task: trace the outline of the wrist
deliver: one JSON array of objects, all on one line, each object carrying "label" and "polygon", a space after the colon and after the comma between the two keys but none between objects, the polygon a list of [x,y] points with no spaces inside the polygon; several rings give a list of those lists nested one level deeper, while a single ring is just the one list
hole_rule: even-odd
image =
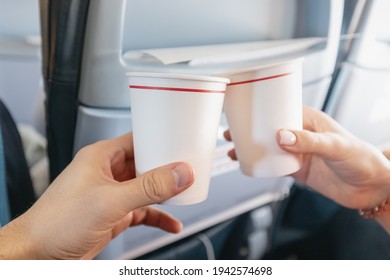
[{"label": "wrist", "polygon": [[359,213],[362,217],[376,220],[390,235],[390,184],[381,188],[381,194],[377,196],[382,198],[381,202],[379,203],[375,206],[371,208],[363,209],[359,210]]},{"label": "wrist", "polygon": [[363,217],[366,218],[375,218],[379,217],[383,215],[389,210],[390,210],[390,201],[388,197],[387,199],[383,201],[383,202],[372,208],[362,209],[359,210],[359,214]]},{"label": "wrist", "polygon": [[[390,192],[389,190],[387,201],[387,204],[386,211],[385,211],[380,215],[378,215],[375,219],[380,225],[386,229],[389,234],[390,234]],[[387,149],[384,149],[383,152],[384,156],[389,160],[390,160],[390,147],[387,147]],[[390,171],[387,173],[390,174]],[[387,162],[390,163],[390,161]]]},{"label": "wrist", "polygon": [[28,235],[28,232],[22,222],[20,216],[6,225],[0,229],[0,259],[37,259],[35,247],[31,239]]},{"label": "wrist", "polygon": [[368,206],[371,208],[362,209],[358,210],[360,215],[365,218],[370,218],[375,220],[385,228],[390,235],[390,161],[384,159],[384,169],[379,173],[383,176],[377,176],[380,178],[380,182],[378,184],[377,190],[374,196],[373,195],[373,200],[380,201],[372,206]]}]

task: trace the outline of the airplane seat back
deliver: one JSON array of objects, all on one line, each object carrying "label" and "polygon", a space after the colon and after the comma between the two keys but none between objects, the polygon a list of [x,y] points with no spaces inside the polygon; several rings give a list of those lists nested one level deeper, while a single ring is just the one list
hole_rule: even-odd
[{"label": "airplane seat back", "polygon": [[[323,109],[350,131],[359,137],[381,148],[389,147],[390,133],[388,129],[390,122],[388,106],[390,93],[390,57],[388,19],[387,12],[390,7],[390,1],[372,0],[358,0],[354,1],[346,1],[342,33],[346,37],[341,41],[336,70]],[[375,221],[362,219],[355,210],[347,209],[299,184],[295,184],[287,201],[283,202],[277,224],[277,228],[273,232],[274,243],[267,256],[269,258],[328,259],[389,259],[389,250],[377,250],[371,248],[388,247],[388,241],[387,234]]]},{"label": "airplane seat back", "polygon": [[[340,31],[343,13],[343,1],[335,0],[322,1],[312,0],[256,0],[232,1],[220,0],[211,2],[204,0],[184,4],[179,0],[155,1],[138,1],[128,0],[60,1],[40,0],[43,38],[43,68],[47,99],[46,107],[51,175],[53,180],[81,147],[99,140],[111,138],[131,130],[131,112],[126,74],[128,70],[151,71],[172,71],[189,72],[193,71],[185,62],[166,66],[159,62],[139,60],[132,55],[142,53],[147,48],[160,48],[275,40],[297,41],[301,39],[319,39],[314,46],[297,48],[293,51],[284,48],[282,52],[255,63],[263,63],[277,59],[288,59],[300,56],[305,56],[303,93],[306,104],[321,108],[332,77],[338,52]],[[266,249],[269,241],[267,232],[271,225],[273,214],[270,204],[285,197],[293,182],[289,177],[260,179],[246,177],[241,174],[236,163],[229,160],[225,153],[232,147],[220,137],[217,144],[216,162],[208,200],[199,205],[192,205],[185,208],[159,206],[181,219],[185,225],[183,234],[174,237],[149,228],[140,227],[132,229],[113,240],[98,258],[136,258],[206,230],[207,234],[226,220],[249,216],[252,231],[245,235],[245,243],[250,245],[250,258],[260,258]],[[226,128],[226,123],[221,123],[221,130]]]},{"label": "airplane seat back", "polygon": [[351,132],[362,139],[371,143],[381,149],[390,142],[390,131],[384,128],[390,127],[390,116],[388,106],[390,99],[390,32],[388,28],[389,22],[386,11],[390,10],[390,2],[381,0],[368,0],[366,1],[360,1],[361,3],[356,10],[356,16],[359,20],[354,21],[350,31],[351,32],[359,35],[347,46],[345,58],[340,67],[340,72],[335,81],[331,92],[331,96],[326,109],[327,112]]}]

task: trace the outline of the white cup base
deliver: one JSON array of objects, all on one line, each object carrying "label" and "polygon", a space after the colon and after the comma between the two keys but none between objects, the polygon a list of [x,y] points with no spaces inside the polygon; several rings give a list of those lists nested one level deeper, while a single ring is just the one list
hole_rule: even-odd
[{"label": "white cup base", "polygon": [[261,161],[257,163],[250,166],[245,166],[242,164],[240,164],[240,169],[245,176],[256,177],[272,177],[287,176],[300,170],[302,166],[301,160],[299,157],[289,156],[284,156],[286,157],[269,158],[265,161]]},{"label": "white cup base", "polygon": [[191,205],[200,203],[206,200],[208,196],[207,195],[203,195],[203,196],[196,197],[192,196],[185,199],[178,197],[179,198],[174,197],[169,199],[161,204],[164,205],[178,205],[176,206],[185,205]]}]

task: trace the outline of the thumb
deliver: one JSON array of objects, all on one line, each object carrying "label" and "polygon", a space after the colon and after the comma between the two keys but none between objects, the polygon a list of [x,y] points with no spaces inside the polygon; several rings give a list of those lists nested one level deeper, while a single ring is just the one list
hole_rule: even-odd
[{"label": "thumb", "polygon": [[332,159],[336,156],[335,151],[337,151],[337,144],[340,144],[336,137],[332,137],[333,134],[325,133],[318,133],[306,130],[296,131],[292,131],[283,129],[278,131],[277,136],[277,141],[279,145],[283,150],[294,153],[310,153],[315,154],[328,159]]},{"label": "thumb", "polygon": [[120,199],[128,209],[126,210],[129,212],[140,207],[146,206],[148,205],[161,203],[185,190],[193,184],[195,178],[193,169],[188,163],[180,162],[176,162],[154,169],[131,180],[123,182],[124,188],[119,188],[121,193],[119,193]]}]

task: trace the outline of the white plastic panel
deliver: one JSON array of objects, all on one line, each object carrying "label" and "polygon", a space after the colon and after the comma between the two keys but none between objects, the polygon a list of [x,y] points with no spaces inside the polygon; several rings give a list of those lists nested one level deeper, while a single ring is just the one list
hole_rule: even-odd
[{"label": "white plastic panel", "polygon": [[0,39],[24,40],[27,36],[36,36],[40,34],[39,7],[39,0],[0,0]]},{"label": "white plastic panel", "polygon": [[75,135],[74,152],[75,153],[84,146],[94,143],[100,140],[110,139],[121,135],[131,131],[132,126],[131,123],[131,115],[129,109],[119,110],[121,109],[96,109],[80,106],[78,112],[78,116]]},{"label": "white plastic panel", "polygon": [[0,58],[0,97],[8,107],[17,122],[31,123],[33,120],[38,99],[40,88],[40,64],[37,59],[36,61],[10,60],[4,60]]},{"label": "white plastic panel", "polygon": [[[129,108],[127,80],[125,74],[128,70],[163,71],[191,71],[188,67],[181,65],[166,67],[143,66],[123,59],[123,52],[133,48],[155,48],[171,46],[175,47],[192,44],[200,45],[220,43],[235,43],[247,40],[284,39],[317,36],[325,36],[329,39],[319,48],[309,53],[298,54],[306,57],[306,69],[304,75],[304,80],[312,82],[322,79],[333,74],[338,49],[341,24],[343,12],[343,1],[335,0],[322,1],[319,5],[317,1],[309,0],[292,1],[288,0],[272,1],[268,0],[254,1],[250,0],[240,1],[209,1],[205,5],[205,0],[199,1],[187,1],[184,7],[179,0],[162,1],[155,3],[136,1],[130,1],[120,0],[115,1],[93,0],[90,5],[84,49],[82,73],[79,97],[81,102],[85,105],[93,107],[118,108]],[[201,74],[209,74],[213,72],[208,69]],[[222,5],[224,9],[219,13]],[[199,68],[196,73],[200,74]]]},{"label": "white plastic panel", "polygon": [[389,12],[390,10],[390,1],[386,0],[375,0],[379,2],[377,7],[376,8],[377,12],[376,17],[376,21],[380,23],[381,24],[377,24],[377,29],[375,38],[378,42],[379,41],[390,43],[390,30],[388,27],[390,24]]},{"label": "white plastic panel", "polygon": [[333,93],[334,97],[331,103],[329,114],[335,118],[339,122],[347,129],[360,138],[375,145],[380,146],[390,142],[390,112],[389,108],[390,104],[390,71],[378,70],[369,70],[356,67],[356,65],[345,63]]},{"label": "white plastic panel", "polygon": [[12,114],[16,122],[21,122],[31,124],[40,130],[44,127],[42,115],[43,113],[43,103],[42,99],[43,95],[41,83],[41,69],[39,37],[40,33],[39,8],[39,0],[0,0],[0,97]]},{"label": "white plastic panel", "polygon": [[4,41],[0,40],[0,97],[12,114],[16,122],[21,122],[30,124],[38,128],[43,126],[41,117],[39,111],[43,110],[41,75],[41,71],[40,50],[38,46],[34,46],[24,42],[12,41]]},{"label": "white plastic panel", "polygon": [[297,0],[215,0],[211,1],[207,0],[188,1],[176,0],[165,0],[161,1],[149,0],[127,0],[125,16],[123,51],[142,49],[188,46],[210,44],[233,43],[252,41],[288,38],[294,37]]},{"label": "white plastic panel", "polygon": [[309,83],[304,86],[302,94],[303,104],[309,106],[313,107],[319,110],[321,110],[324,104],[328,91],[331,82],[331,78],[329,77],[312,83]]},{"label": "white plastic panel", "polygon": [[390,27],[390,17],[387,15],[390,8],[390,1],[386,0],[372,0],[366,2],[366,5],[362,11],[362,15],[358,26],[356,32],[361,34],[361,37],[353,41],[351,45],[351,51],[348,56],[347,61],[355,64],[359,67],[373,69],[377,69],[390,70]]}]

